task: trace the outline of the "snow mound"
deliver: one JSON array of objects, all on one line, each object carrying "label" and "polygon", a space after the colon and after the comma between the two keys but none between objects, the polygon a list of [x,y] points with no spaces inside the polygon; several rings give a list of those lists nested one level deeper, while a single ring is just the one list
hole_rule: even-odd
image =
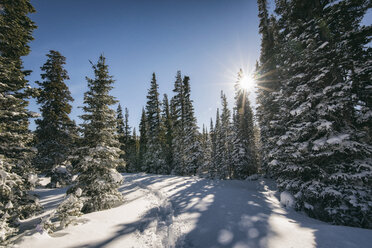
[{"label": "snow mound", "polygon": [[286,191],[282,191],[284,192],[281,192],[280,197],[280,203],[284,206],[290,208],[294,208],[294,207],[296,203],[295,199],[294,199],[293,195]]}]

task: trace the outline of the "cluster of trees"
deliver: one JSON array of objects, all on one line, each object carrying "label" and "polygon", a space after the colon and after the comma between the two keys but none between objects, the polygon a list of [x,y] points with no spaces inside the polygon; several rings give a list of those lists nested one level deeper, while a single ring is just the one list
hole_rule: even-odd
[{"label": "cluster of trees", "polygon": [[[91,62],[95,78],[87,78],[88,90],[84,95],[84,114],[79,117],[84,121],[78,126],[69,116],[72,109],[71,103],[73,99],[65,81],[70,78],[64,67],[67,59],[57,51],[51,50],[47,55],[47,59],[42,68],[41,81],[35,82],[39,87],[33,89],[29,87],[25,78],[30,72],[23,69],[21,57],[29,53],[28,43],[32,38],[32,32],[36,27],[27,15],[35,11],[28,0],[4,1],[1,6],[0,75],[1,79],[0,88],[1,113],[0,134],[0,215],[1,241],[16,232],[17,218],[26,218],[42,209],[36,198],[28,193],[37,183],[37,173],[43,173],[51,177],[50,187],[58,187],[74,184],[69,189],[67,198],[52,215],[42,220],[41,227],[45,229],[54,229],[54,219],[60,219],[60,225],[64,226],[71,222],[72,216],[113,207],[121,203],[124,199],[118,189],[123,177],[117,171],[188,175],[201,175],[213,178],[243,178],[257,171],[258,167],[253,127],[253,116],[246,90],[236,87],[236,104],[232,117],[227,105],[226,96],[221,92],[221,97],[223,108],[220,116],[217,109],[216,124],[212,124],[209,132],[203,127],[203,133],[199,132],[191,98],[190,78],[177,72],[174,88],[174,95],[169,102],[167,94],[160,102],[155,72],[153,75],[148,92],[146,106],[143,110],[138,137],[135,130],[128,125],[128,109],[123,110],[120,104],[115,112],[111,107],[118,102],[110,94],[114,81],[108,70],[105,58],[101,55],[96,63]],[[41,116],[27,110],[28,97],[35,97],[40,105]],[[35,132],[29,131],[28,126],[31,117],[42,117],[36,120],[37,126]],[[78,174],[77,179],[72,182],[72,174]]]},{"label": "cluster of trees", "polygon": [[371,40],[372,26],[362,26],[361,21],[367,10],[372,6],[370,0],[314,1],[295,0],[291,1],[281,0],[276,1],[275,16],[269,16],[265,0],[258,0],[260,24],[260,32],[262,36],[261,55],[257,71],[259,89],[258,96],[259,106],[257,112],[261,130],[263,170],[277,180],[280,189],[291,192],[297,201],[297,208],[305,211],[311,216],[338,224],[367,227],[372,228],[372,153],[371,132],[372,122],[371,107],[372,103],[371,80],[372,65],[371,55],[372,49],[367,45]]},{"label": "cluster of trees", "polygon": [[123,153],[123,157],[126,162],[125,166],[120,168],[122,171],[133,172],[142,172],[164,174],[187,175],[197,175],[211,178],[230,179],[234,178],[241,179],[257,172],[259,166],[257,157],[256,134],[254,130],[254,123],[252,110],[250,104],[247,91],[240,87],[240,82],[243,75],[241,70],[236,86],[236,103],[232,115],[227,103],[226,97],[221,91],[222,114],[218,109],[214,126],[212,119],[209,132],[204,126],[201,134],[199,130],[194,112],[193,102],[190,97],[190,79],[187,75],[183,77],[178,70],[174,86],[174,95],[169,101],[167,94],[164,94],[163,99],[159,100],[158,84],[154,72],[148,92],[146,106],[143,110],[140,125],[140,137],[136,135],[135,128],[132,135],[131,128],[128,124],[128,110],[125,108],[125,117],[123,117],[121,104],[117,110],[117,130]]}]

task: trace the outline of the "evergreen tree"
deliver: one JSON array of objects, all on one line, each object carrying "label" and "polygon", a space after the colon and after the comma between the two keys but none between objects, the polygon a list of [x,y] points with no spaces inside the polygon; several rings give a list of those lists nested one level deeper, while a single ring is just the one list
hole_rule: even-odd
[{"label": "evergreen tree", "polygon": [[260,63],[257,64],[256,69],[256,79],[258,87],[257,96],[257,115],[260,126],[262,146],[261,148],[262,158],[262,167],[264,173],[269,173],[268,164],[271,160],[271,153],[275,148],[276,137],[284,131],[283,123],[281,121],[281,106],[279,102],[275,100],[280,88],[280,76],[277,71],[278,64],[277,60],[282,60],[282,55],[278,52],[282,44],[279,40],[278,35],[278,27],[276,19],[273,17],[269,18],[266,0],[257,0],[259,12],[259,17],[260,21],[259,26],[259,31],[261,35],[261,48]]},{"label": "evergreen tree", "polygon": [[132,133],[131,128],[129,124],[129,112],[127,108],[125,108],[125,122],[124,120],[125,126],[124,132],[125,134],[125,154],[124,159],[126,162],[126,171],[129,172],[135,172],[137,171],[136,166],[137,161],[137,157],[136,136],[134,128]]},{"label": "evergreen tree", "polygon": [[199,133],[196,119],[194,113],[193,101],[191,99],[191,94],[190,96],[191,91],[189,82],[190,78],[186,75],[183,80],[184,96],[184,112],[185,110],[184,117],[184,141],[186,158],[185,165],[185,173],[188,175],[195,175],[198,169],[202,163],[202,154],[201,147],[199,139]]},{"label": "evergreen tree", "polygon": [[[120,157],[121,158],[125,161],[127,161],[126,158],[126,141],[125,130],[125,126],[122,108],[120,104],[119,104],[116,111],[117,115],[116,117],[117,123],[117,131],[118,139],[120,143],[120,148],[121,152]],[[119,165],[118,164],[117,170],[120,172],[124,172],[126,169],[127,163],[123,163]]]},{"label": "evergreen tree", "polygon": [[234,166],[233,171],[233,177],[239,179],[243,179],[248,176],[252,174],[257,172],[257,166],[258,168],[256,149],[255,135],[254,128],[253,113],[250,105],[249,96],[248,92],[240,86],[240,82],[243,76],[243,72],[241,69],[238,75],[238,80],[235,85],[235,96],[234,119],[234,143],[232,163]]},{"label": "evergreen tree", "polygon": [[216,125],[216,130],[219,130],[216,142],[217,144],[217,152],[219,161],[218,162],[217,172],[217,176],[222,179],[227,179],[231,178],[233,172],[232,163],[232,159],[231,155],[233,148],[232,140],[233,136],[231,120],[230,121],[231,114],[230,109],[229,111],[227,100],[225,95],[221,90],[221,94],[222,112],[220,117],[221,121],[221,125],[218,129]]},{"label": "evergreen tree", "polygon": [[139,127],[140,134],[139,143],[138,163],[138,167],[140,171],[144,171],[146,170],[145,161],[145,156],[147,149],[147,140],[148,142],[147,134],[148,126],[147,122],[146,113],[144,109],[142,109],[142,113],[140,122]]},{"label": "evergreen tree", "polygon": [[204,125],[203,126],[203,131],[201,137],[201,142],[202,158],[203,158],[201,166],[198,169],[198,175],[204,177],[210,177],[209,172],[212,166],[212,145],[210,135]]},{"label": "evergreen tree", "polygon": [[[57,51],[51,50],[47,55],[48,59],[40,69],[45,73],[41,74],[42,82],[35,82],[40,86],[37,98],[37,103],[42,105],[40,109],[43,118],[35,121],[37,125],[36,132],[37,147],[38,151],[33,163],[40,171],[52,176],[51,186],[62,186],[70,183],[69,174],[64,165],[69,162],[68,157],[71,153],[71,149],[74,142],[72,132],[74,124],[69,117],[72,108],[70,104],[73,99],[67,86],[64,81],[69,79],[67,72],[63,67],[66,59]],[[66,173],[58,173],[62,171]]]},{"label": "evergreen tree", "polygon": [[167,167],[166,172],[167,174],[171,172],[172,171],[173,159],[173,153],[172,149],[173,141],[173,122],[167,94],[164,94],[162,107],[162,120],[165,131],[165,140],[163,150],[165,154],[165,158]]},{"label": "evergreen tree", "polygon": [[32,158],[33,152],[29,145],[33,138],[31,133],[28,129],[29,122],[27,118],[36,117],[26,109],[28,103],[27,99],[31,93],[25,76],[29,75],[30,71],[23,70],[21,57],[26,55],[31,51],[27,43],[33,39],[32,32],[36,27],[34,23],[29,19],[28,14],[35,11],[29,0],[6,0],[1,2],[0,21],[0,32],[1,36],[0,43],[0,178],[3,183],[0,186],[0,240],[4,240],[15,231],[14,227],[16,223],[17,218],[24,218],[29,216],[40,209],[40,205],[36,203],[36,199],[27,193],[32,183],[35,183],[35,177],[30,173],[31,169],[30,162]]},{"label": "evergreen tree", "polygon": [[174,133],[173,144],[173,153],[174,159],[173,173],[180,175],[195,175],[202,161],[201,155],[201,148],[198,139],[199,134],[197,128],[196,119],[194,115],[194,110],[191,98],[190,97],[190,88],[189,77],[185,76],[182,81],[181,71],[178,71],[176,77],[174,89],[175,96],[172,98],[173,120]]},{"label": "evergreen tree", "polygon": [[86,213],[110,208],[123,202],[123,198],[118,189],[122,181],[121,175],[117,173],[116,167],[122,163],[122,159],[118,159],[120,155],[119,142],[116,135],[117,125],[117,121],[115,115],[115,111],[109,107],[117,102],[114,97],[109,95],[109,91],[113,88],[112,85],[115,82],[109,74],[105,58],[101,55],[97,63],[92,65],[95,77],[92,79],[87,77],[88,85],[89,90],[84,95],[84,101],[85,105],[83,109],[85,113],[80,117],[85,121],[81,124],[83,131],[83,146],[79,149],[81,153],[81,158],[78,167],[80,173],[78,177],[77,182],[70,192],[80,189],[82,190],[80,198],[83,202],[82,212]]},{"label": "evergreen tree", "polygon": [[212,133],[212,129],[211,128],[212,138],[212,166],[210,173],[210,177],[213,178],[220,178],[219,171],[220,173],[220,169],[222,162],[222,154],[219,152],[223,149],[221,148],[222,142],[220,141],[221,137],[221,122],[220,117],[219,110],[217,107],[215,125]]},{"label": "evergreen tree", "polygon": [[173,145],[173,169],[172,173],[179,175],[184,175],[185,171],[185,158],[186,158],[184,142],[185,133],[184,126],[184,90],[182,78],[180,70],[177,73],[173,91],[175,94],[171,101],[173,121],[174,132]]},{"label": "evergreen tree", "polygon": [[[368,108],[366,101],[361,100],[364,94],[357,90],[358,86],[362,86],[368,72],[363,71],[360,78],[353,70],[362,64],[358,60],[364,61],[366,55],[362,50],[368,40],[365,30],[359,27],[360,20],[370,5],[369,1],[349,1],[345,0],[329,5],[324,2],[312,1],[277,1],[276,11],[280,17],[279,21],[281,32],[279,37],[282,46],[278,49],[283,58],[277,68],[283,85],[274,100],[282,107],[280,111],[282,127],[282,131],[273,139],[277,146],[271,153],[270,170],[278,181],[280,189],[290,191],[297,201],[297,208],[302,209],[312,216],[338,224],[371,227],[371,186],[369,182],[371,177],[371,157],[372,149],[367,130],[358,125],[359,109],[357,101]],[[351,51],[358,47],[361,57],[352,59]],[[345,58],[353,63],[343,62]],[[352,34],[359,34],[351,39]]]},{"label": "evergreen tree", "polygon": [[162,148],[161,125],[160,106],[158,88],[158,83],[157,85],[155,73],[153,73],[152,78],[151,85],[147,95],[146,114],[146,118],[148,127],[147,132],[147,139],[145,159],[146,172],[152,173],[156,173],[163,172],[163,168],[165,165],[164,151],[163,153]]}]

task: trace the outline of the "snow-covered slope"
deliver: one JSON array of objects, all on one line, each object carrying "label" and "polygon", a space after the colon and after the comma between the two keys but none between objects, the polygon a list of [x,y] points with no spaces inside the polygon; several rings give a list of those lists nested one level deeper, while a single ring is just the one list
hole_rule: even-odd
[{"label": "snow-covered slope", "polygon": [[[26,231],[16,242],[16,247],[56,248],[61,247],[142,247],[233,247],[237,248],[254,247],[369,247],[372,242],[372,230],[340,226],[334,226],[312,219],[280,205],[276,193],[273,182],[267,180],[247,181],[222,181],[202,179],[195,177],[187,177],[134,174],[123,174],[125,181],[120,189],[127,201],[122,206],[109,210],[83,215],[80,219],[80,224],[66,228],[51,235],[38,233],[34,230]],[[49,212],[63,197],[64,189],[40,189],[41,203],[45,205]],[[35,220],[30,222],[36,224]]]}]

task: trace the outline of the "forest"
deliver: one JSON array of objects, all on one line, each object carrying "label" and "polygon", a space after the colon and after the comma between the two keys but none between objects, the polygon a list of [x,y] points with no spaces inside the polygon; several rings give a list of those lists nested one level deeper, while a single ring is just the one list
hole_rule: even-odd
[{"label": "forest", "polygon": [[[372,5],[371,0],[316,0],[312,1],[292,0],[276,0],[274,14],[269,13],[266,0],[257,0],[261,49],[254,73],[249,76],[241,70],[236,72],[234,103],[228,103],[226,95],[222,90],[220,100],[222,108],[218,109],[208,125],[198,126],[192,96],[192,78],[176,71],[172,95],[160,94],[156,73],[149,74],[148,90],[138,129],[129,125],[129,110],[109,92],[115,87],[115,75],[110,74],[110,66],[102,53],[91,65],[94,77],[86,77],[87,90],[84,94],[83,113],[76,121],[70,117],[74,100],[66,83],[69,79],[65,57],[51,47],[41,68],[42,73],[36,87],[31,87],[26,77],[32,72],[23,66],[22,58],[30,53],[29,42],[33,40],[33,32],[37,27],[28,14],[35,11],[29,0],[5,0],[0,2],[0,241],[9,246],[23,230],[19,223],[43,212],[43,207],[34,191],[39,188],[66,189],[63,199],[50,214],[44,216],[37,225],[38,232],[54,233],[76,223],[76,219],[87,214],[119,207],[127,202],[126,195],[118,188],[131,181],[135,184],[136,175],[157,175],[164,180],[171,176],[202,179],[228,183],[262,180],[273,180],[280,195],[280,202],[310,217],[335,225],[372,229],[372,70],[371,43],[372,25],[362,25],[361,21]],[[258,106],[253,106],[249,98],[250,91],[247,86],[254,79]],[[30,111],[27,106],[30,98],[36,99],[41,114]],[[185,243],[164,243],[155,247],[194,247]],[[46,176],[51,179],[41,187],[40,180]],[[36,130],[30,130],[29,123],[35,120]],[[222,247],[232,247],[232,243],[221,243]]]}]

